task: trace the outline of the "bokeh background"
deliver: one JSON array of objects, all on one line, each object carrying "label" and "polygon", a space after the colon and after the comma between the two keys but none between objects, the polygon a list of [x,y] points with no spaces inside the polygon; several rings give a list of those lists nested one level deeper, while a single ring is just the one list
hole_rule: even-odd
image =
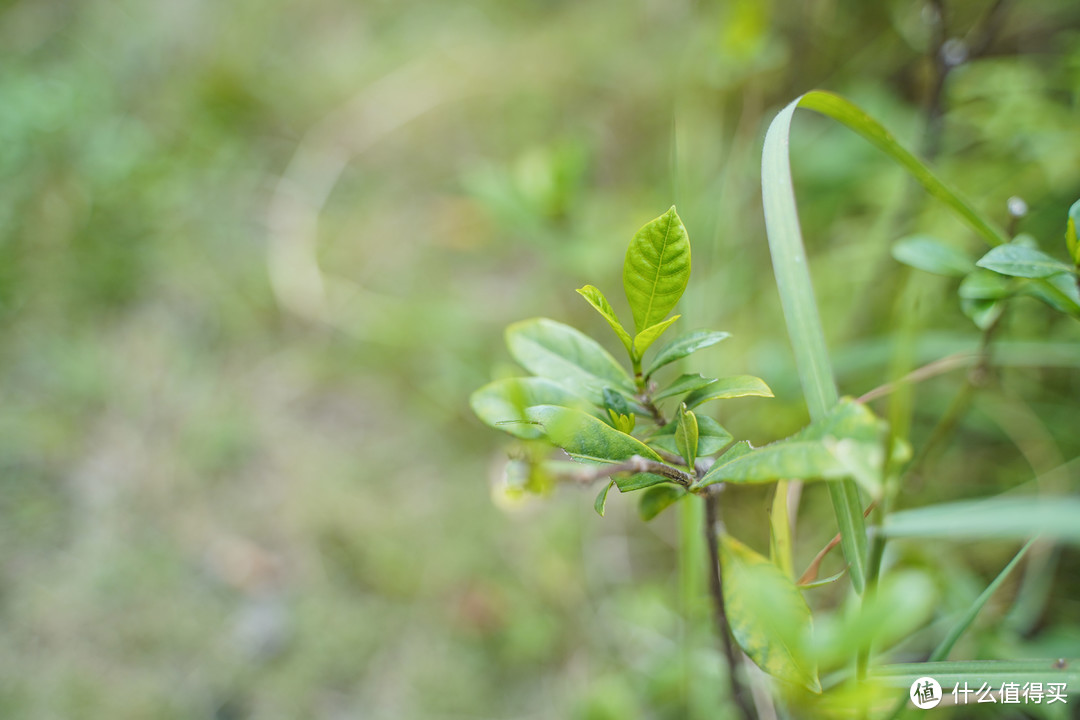
[{"label": "bokeh background", "polygon": [[[607,518],[592,513],[592,492],[563,487],[548,498],[511,498],[498,485],[507,439],[477,422],[466,405],[471,389],[513,371],[500,334],[509,321],[545,314],[618,344],[573,288],[598,284],[621,310],[621,257],[634,230],[676,203],[693,241],[694,268],[679,327],[727,329],[734,338],[698,355],[693,371],[762,375],[778,398],[731,401],[717,417],[738,436],[766,443],[806,422],[763,238],[759,168],[763,130],[780,106],[814,86],[841,92],[860,103],[1003,225],[1009,196],[1023,197],[1031,211],[1013,224],[1062,259],[1065,209],[1080,196],[1080,4],[1063,0],[910,2],[845,0],[508,2],[5,0],[0,7],[0,710],[2,718],[716,718],[720,667],[698,605],[678,580],[676,512],[643,525],[628,498],[611,497]],[[903,271],[888,255],[889,242],[918,229],[975,251],[979,241],[922,197],[888,161],[841,128],[809,115],[797,120],[792,146],[802,217],[843,392],[859,394],[887,380]],[[1056,488],[1077,489],[1080,326],[1032,300],[1020,302],[1000,332],[1014,362],[998,372],[922,485],[903,495],[907,506],[1005,491],[1053,470]],[[1007,624],[993,603],[979,635],[958,647],[964,657],[1076,654],[1080,639],[1076,554],[1054,554],[1026,617]],[[991,543],[903,550],[938,580],[940,617],[970,601],[1016,549]],[[931,281],[934,308],[915,353],[924,362],[975,344],[978,333],[957,307],[954,282]],[[802,567],[836,530],[825,495],[808,488],[799,522],[796,563]],[[762,548],[767,491],[729,492],[723,513],[735,533]],[[953,372],[917,392],[915,438],[924,437],[964,377]]]}]

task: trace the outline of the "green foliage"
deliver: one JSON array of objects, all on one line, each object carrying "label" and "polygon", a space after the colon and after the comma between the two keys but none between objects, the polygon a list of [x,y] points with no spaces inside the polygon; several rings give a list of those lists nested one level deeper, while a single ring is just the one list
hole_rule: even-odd
[{"label": "green foliage", "polygon": [[963,277],[975,269],[974,264],[966,254],[942,242],[936,238],[924,235],[915,235],[897,241],[892,248],[892,255],[897,261],[918,269],[935,274],[952,277]]},{"label": "green foliage", "polygon": [[1027,278],[1044,278],[1061,273],[1076,273],[1075,269],[1036,249],[1022,245],[1011,243],[993,248],[976,263],[980,267],[988,269],[1003,275]]},{"label": "green foliage", "polygon": [[746,375],[737,375],[718,379],[714,382],[695,390],[687,395],[684,401],[688,407],[693,408],[713,400],[728,399],[750,396],[767,397],[774,397],[773,392],[763,380],[754,376]]},{"label": "green foliage", "polygon": [[680,405],[677,413],[676,428],[674,436],[678,454],[684,459],[687,468],[693,468],[696,460],[699,441],[699,430],[697,418],[693,412],[688,410],[685,403]]},{"label": "green foliage", "polygon": [[729,333],[714,331],[703,331],[699,330],[687,333],[676,338],[662,348],[655,356],[645,372],[646,379],[651,377],[657,370],[690,355],[698,350],[711,346],[729,337]]},{"label": "green foliage", "polygon": [[633,341],[618,319],[614,310],[606,298],[600,290],[591,285],[587,285],[577,290],[589,303],[608,323],[619,338],[628,353],[633,353]]},{"label": "green foliage", "polygon": [[[695,453],[697,457],[706,457],[716,454],[728,446],[733,439],[732,435],[715,420],[707,415],[696,416],[698,431],[698,445]],[[652,446],[675,455],[682,454],[677,446],[675,437],[678,425],[678,420],[671,422],[659,429],[648,439],[648,443]]]},{"label": "green foliage", "polygon": [[680,487],[669,485],[658,485],[647,489],[641,493],[638,505],[639,517],[647,523],[676,502],[687,496],[687,492]]},{"label": "green foliage", "polygon": [[732,633],[744,651],[764,671],[783,681],[805,687],[814,693],[821,692],[816,665],[808,652],[812,622],[810,610],[795,584],[776,565],[725,533],[720,540],[720,563],[723,570],[723,596]]},{"label": "green foliage", "polygon": [[638,335],[664,320],[683,294],[689,279],[691,263],[688,234],[673,205],[667,212],[644,226],[636,233],[627,250],[623,272],[624,289],[632,311]]}]

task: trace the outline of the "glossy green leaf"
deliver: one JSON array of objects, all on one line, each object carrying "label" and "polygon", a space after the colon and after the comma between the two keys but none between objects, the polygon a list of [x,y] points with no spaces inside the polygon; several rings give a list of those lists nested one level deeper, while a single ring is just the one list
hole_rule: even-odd
[{"label": "glossy green leaf", "polygon": [[[732,435],[710,416],[696,416],[698,427],[698,444],[696,452],[697,457],[706,457],[714,454],[724,449],[733,440]],[[677,428],[677,421],[669,423],[655,433],[648,441],[650,445],[676,455],[680,454],[675,439],[675,435]]]},{"label": "glossy green leaf", "polygon": [[735,639],[747,655],[765,672],[783,681],[802,686],[816,693],[821,691],[816,665],[810,658],[807,649],[812,623],[810,610],[792,580],[770,561],[728,535],[723,535],[720,543],[723,595],[729,623]]},{"label": "glossy green leaf", "polygon": [[1043,278],[1062,273],[1074,273],[1076,269],[1036,249],[1012,243],[993,248],[975,263],[980,267],[1008,276],[1030,278]]},{"label": "glossy green leaf", "polygon": [[718,379],[718,380],[687,395],[685,401],[689,408],[693,408],[713,400],[735,398],[749,396],[774,397],[773,392],[763,380],[754,376],[746,375],[738,375]]},{"label": "glossy green leaf", "polygon": [[622,493],[632,492],[662,484],[672,484],[671,480],[662,476],[650,473],[638,473],[633,475],[621,475],[615,478],[616,485]]},{"label": "glossy green leaf", "polygon": [[506,331],[506,341],[511,354],[517,362],[532,373],[552,380],[598,405],[602,404],[602,390],[607,386],[630,392],[634,392],[634,384],[624,368],[594,340],[571,327],[546,318],[536,318],[511,324]]},{"label": "glossy green leaf", "polygon": [[684,334],[676,338],[662,348],[657,354],[645,372],[645,378],[649,377],[659,369],[665,366],[691,354],[696,351],[718,343],[729,337],[729,333],[716,331],[705,331],[699,330]]},{"label": "glossy green leaf", "polygon": [[662,460],[657,453],[640,441],[611,427],[600,420],[581,411],[550,405],[542,405],[526,409],[526,418],[540,425],[551,442],[575,458],[611,463],[628,459],[636,455],[655,460]]},{"label": "glossy green leaf", "polygon": [[612,479],[611,481],[607,482],[595,498],[594,505],[594,509],[600,517],[604,517],[608,492],[615,483]]},{"label": "glossy green leaf", "polygon": [[977,615],[1013,570],[1017,566],[1035,541],[1031,540],[1026,544],[1022,548],[980,595],[976,599],[942,641],[931,654],[928,660],[933,662],[946,660],[953,647],[958,640],[974,621]]},{"label": "glossy green leaf", "polygon": [[627,399],[622,395],[610,388],[605,387],[602,392],[603,404],[605,408],[620,415],[631,415],[633,412]]},{"label": "glossy green leaf", "polygon": [[1071,258],[1077,267],[1080,267],[1080,238],[1078,238],[1078,227],[1080,227],[1080,199],[1069,208],[1067,220],[1066,239],[1067,249]]},{"label": "glossy green leaf", "polygon": [[667,212],[644,226],[636,233],[627,250],[623,272],[624,289],[631,308],[638,333],[664,320],[677,303],[684,291],[690,275],[691,263],[690,245],[687,232],[673,205]]},{"label": "glossy green leaf", "polygon": [[488,384],[473,392],[470,398],[470,405],[476,415],[486,424],[520,438],[531,439],[542,437],[542,430],[527,420],[525,413],[527,407],[538,405],[558,405],[585,410],[588,406],[588,402],[555,382],[542,378],[528,377],[502,379]]},{"label": "glossy green leaf", "polygon": [[681,404],[679,409],[676,422],[675,441],[678,454],[685,460],[687,468],[693,468],[695,463],[699,436],[698,422],[694,413],[686,408],[685,404]]},{"label": "glossy green leaf", "polygon": [[604,318],[615,332],[624,346],[628,354],[632,352],[632,339],[619,320],[613,308],[600,290],[593,285],[587,285],[576,290]]},{"label": "glossy green leaf", "polygon": [[641,519],[646,522],[652,520],[664,510],[687,495],[686,491],[682,488],[674,485],[664,484],[648,488],[642,495],[639,500],[638,508]]},{"label": "glossy green leaf", "polygon": [[975,269],[975,264],[965,253],[930,236],[924,235],[915,235],[898,240],[892,247],[892,255],[898,261],[914,268],[935,274],[953,277],[962,277]]},{"label": "glossy green leaf", "polygon": [[766,445],[729,462],[717,462],[694,487],[699,488],[719,482],[746,483],[763,483],[783,479],[837,479],[851,476],[851,472],[846,464],[838,459],[830,449],[837,441],[850,440],[849,452],[860,451],[869,454],[878,452],[884,436],[884,423],[875,417],[871,411],[863,405],[846,399],[822,420],[813,423],[791,437]]},{"label": "glossy green leaf", "polygon": [[693,391],[704,387],[712,383],[716,382],[716,378],[709,378],[697,373],[692,374],[684,374],[675,380],[665,388],[653,396],[653,401],[658,401]]},{"label": "glossy green leaf", "polygon": [[633,344],[633,352],[637,358],[642,357],[645,352],[660,336],[668,327],[681,317],[681,315],[676,315],[672,317],[657,323],[640,332],[634,339]]},{"label": "glossy green leaf", "polygon": [[1080,546],[1080,497],[1072,496],[1048,497],[1034,497],[1003,495],[987,499],[947,503],[891,513],[884,522],[882,530],[886,536],[895,538],[910,537],[931,537],[957,540],[1002,539],[1027,539],[1036,536]]}]

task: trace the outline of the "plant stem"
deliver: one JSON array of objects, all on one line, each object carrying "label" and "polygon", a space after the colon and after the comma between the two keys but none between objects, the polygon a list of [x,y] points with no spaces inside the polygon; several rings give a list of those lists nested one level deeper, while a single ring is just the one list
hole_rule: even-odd
[{"label": "plant stem", "polygon": [[704,535],[709,557],[710,592],[713,600],[715,621],[728,667],[729,686],[731,697],[744,720],[753,720],[755,715],[746,690],[738,676],[738,657],[730,634],[723,595],[722,578],[716,535],[717,518],[716,499],[717,492],[711,488],[704,496],[705,514]]}]

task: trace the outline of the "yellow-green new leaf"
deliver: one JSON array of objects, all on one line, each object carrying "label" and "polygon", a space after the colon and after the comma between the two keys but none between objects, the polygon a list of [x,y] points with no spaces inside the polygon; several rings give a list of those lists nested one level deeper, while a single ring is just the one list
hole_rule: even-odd
[{"label": "yellow-green new leaf", "polygon": [[[698,445],[695,453],[697,457],[705,457],[721,451],[733,440],[732,435],[715,420],[707,415],[695,416],[698,426]],[[657,431],[648,441],[651,446],[675,454],[680,454],[675,438],[678,425],[678,420],[669,423]]]},{"label": "yellow-green new leaf", "polygon": [[644,353],[660,336],[668,327],[681,317],[681,315],[677,315],[649,327],[637,334],[633,342],[633,355],[638,358],[642,357]]},{"label": "yellow-green new leaf", "polygon": [[808,651],[812,622],[810,610],[792,580],[772,562],[728,535],[723,535],[720,542],[720,557],[725,605],[731,630],[741,648],[765,672],[783,681],[802,686],[816,693],[822,692],[816,666]]},{"label": "yellow-green new leaf", "polygon": [[[880,452],[885,430],[884,424],[864,405],[845,399],[821,420],[813,423],[789,438],[761,447],[729,461],[722,457],[694,487],[699,488],[720,482],[741,483],[763,483],[792,478],[833,480],[852,477],[851,464],[857,461],[860,466],[873,467],[872,461],[864,459],[861,455],[872,456]],[[833,453],[839,441],[851,441],[843,444],[843,461]]]},{"label": "yellow-green new leaf", "polygon": [[470,405],[477,416],[487,425],[524,439],[537,439],[543,436],[542,429],[529,421],[525,414],[527,407],[538,405],[558,405],[586,410],[588,402],[555,382],[537,376],[497,380],[473,392],[470,398]]},{"label": "yellow-green new leaf", "polygon": [[602,292],[594,286],[587,285],[576,290],[608,323],[617,335],[629,354],[633,353],[633,342],[629,334],[618,319],[614,310]]},{"label": "yellow-green new leaf", "polygon": [[679,409],[675,437],[676,446],[680,455],[684,458],[687,467],[693,468],[695,463],[699,436],[697,419],[694,413],[686,408],[685,404],[681,404]]},{"label": "yellow-green new leaf", "polygon": [[607,386],[633,393],[635,386],[625,369],[598,343],[572,327],[546,318],[535,318],[511,324],[506,331],[506,342],[511,354],[518,363],[535,375],[552,380],[598,405],[603,405],[603,388]]},{"label": "yellow-green new leaf", "polygon": [[644,226],[636,233],[627,250],[623,272],[624,289],[634,317],[636,331],[640,333],[663,320],[675,306],[686,288],[691,268],[690,244],[686,230],[673,205],[667,212]]},{"label": "yellow-green new leaf", "polygon": [[662,460],[658,454],[639,440],[615,429],[596,418],[582,411],[550,405],[542,405],[526,409],[527,419],[540,425],[551,442],[576,458],[607,463],[616,463],[636,455],[658,461]]},{"label": "yellow-green new leaf", "polygon": [[1067,220],[1066,243],[1069,254],[1076,266],[1080,268],[1080,239],[1078,239],[1078,226],[1080,226],[1080,199],[1070,207]]},{"label": "yellow-green new leaf", "polygon": [[604,517],[606,506],[606,499],[609,491],[615,483],[613,479],[606,483],[595,499],[594,504],[594,509],[600,517]]},{"label": "yellow-green new leaf", "polygon": [[735,398],[747,396],[774,397],[773,393],[767,384],[758,377],[747,375],[738,375],[720,379],[687,395],[685,401],[688,408],[693,408],[713,400]]}]

